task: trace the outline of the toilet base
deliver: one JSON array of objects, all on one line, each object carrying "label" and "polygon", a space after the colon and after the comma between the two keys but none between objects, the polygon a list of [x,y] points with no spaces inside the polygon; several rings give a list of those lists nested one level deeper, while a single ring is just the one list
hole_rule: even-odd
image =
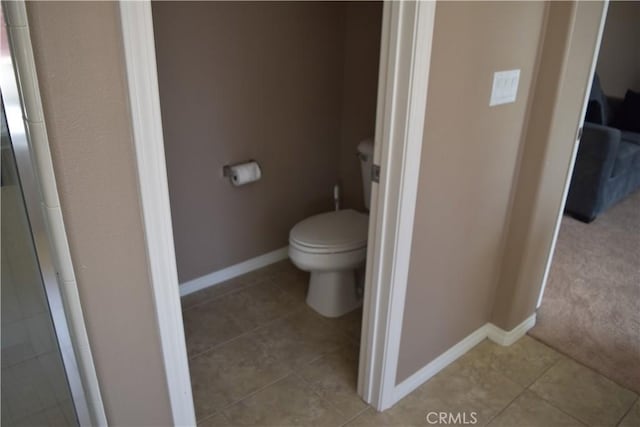
[{"label": "toilet base", "polygon": [[355,270],[344,270],[340,271],[318,272],[311,272],[310,281],[306,301],[310,307],[323,316],[332,318],[341,316],[359,307],[362,303],[362,298],[358,296],[356,286],[356,277]]}]

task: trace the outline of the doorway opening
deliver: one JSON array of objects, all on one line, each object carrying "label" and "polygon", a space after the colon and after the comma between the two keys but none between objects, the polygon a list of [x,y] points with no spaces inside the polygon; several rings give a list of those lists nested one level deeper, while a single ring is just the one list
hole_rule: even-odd
[{"label": "doorway opening", "polygon": [[593,369],[622,386],[636,392],[640,392],[640,372],[637,367],[640,356],[639,328],[640,272],[638,262],[640,252],[640,115],[632,110],[632,101],[640,96],[640,70],[637,60],[640,36],[640,2],[610,2],[593,81],[589,96],[584,124],[566,202],[544,292],[540,297],[536,325],[530,334]]},{"label": "doorway opening", "polygon": [[[197,422],[214,422],[217,417],[268,424],[267,416],[290,410],[311,422],[338,424],[353,418],[369,406],[356,394],[362,308],[332,312],[313,304],[309,282],[317,267],[309,257],[323,257],[322,262],[337,263],[335,271],[350,270],[354,283],[339,284],[361,299],[368,228],[367,210],[371,172],[361,167],[374,155],[370,142],[375,135],[383,3],[291,3],[157,2],[152,8],[159,88],[174,240],[194,404]],[[251,160],[260,170],[259,180],[238,186],[225,175],[225,167]],[[341,265],[343,254],[359,258],[358,265]],[[293,246],[302,253],[293,265],[288,259]],[[333,293],[315,299],[340,297]]]}]

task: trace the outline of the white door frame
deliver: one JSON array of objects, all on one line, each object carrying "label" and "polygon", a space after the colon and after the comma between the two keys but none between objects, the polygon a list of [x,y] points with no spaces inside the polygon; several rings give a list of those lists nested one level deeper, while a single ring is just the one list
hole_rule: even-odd
[{"label": "white door frame", "polygon": [[[395,403],[396,374],[408,273],[424,123],[428,77],[436,2],[390,2],[384,2],[374,162],[381,165],[380,183],[372,188],[371,212],[358,392],[369,404],[382,411]],[[183,327],[169,200],[157,74],[151,4],[148,0],[139,2],[121,1],[120,8],[131,114],[148,258],[174,425],[196,425]]]},{"label": "white door frame", "polygon": [[133,133],[147,253],[157,318],[173,421],[176,426],[196,425],[181,307],[172,227],[160,106],[151,5],[150,1],[120,1],[120,11]]},{"label": "white door frame", "polygon": [[374,163],[381,165],[380,184],[372,186],[362,334],[358,381],[358,392],[364,400],[379,410],[384,410],[395,404],[399,397],[396,391],[396,378],[410,258],[426,106],[429,71],[435,12],[435,2],[384,2],[374,158]]},{"label": "white door frame", "polygon": [[579,121],[577,125],[576,134],[576,139],[572,151],[571,158],[564,184],[561,204],[558,211],[554,228],[552,240],[545,266],[544,272],[536,307],[537,310],[542,303],[544,292],[547,284],[560,229],[574,167],[580,141],[581,131],[583,127],[592,84],[599,55],[609,4],[609,0],[604,0],[603,11],[599,26],[597,38],[590,69],[588,81]]}]

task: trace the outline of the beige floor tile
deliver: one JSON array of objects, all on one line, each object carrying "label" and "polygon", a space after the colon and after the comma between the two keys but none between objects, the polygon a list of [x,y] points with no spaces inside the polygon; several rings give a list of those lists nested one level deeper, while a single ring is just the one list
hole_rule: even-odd
[{"label": "beige floor tile", "polygon": [[292,297],[279,289],[277,285],[269,280],[267,280],[237,292],[225,296],[217,300],[224,306],[227,313],[232,316],[243,331],[249,331],[261,326],[268,322],[284,316],[299,308],[302,305]]},{"label": "beige floor tile", "polygon": [[290,371],[287,366],[270,355],[251,333],[223,345],[190,361],[190,368],[195,407],[197,418],[201,419],[263,387],[286,375]]},{"label": "beige floor tile", "polygon": [[34,358],[20,363],[9,368],[2,370],[2,392],[4,403],[6,402],[11,411],[11,416],[16,419],[24,418],[57,405],[57,400],[55,391],[48,382],[47,378],[42,366],[37,359]]},{"label": "beige floor tile", "polygon": [[640,400],[637,400],[635,404],[626,415],[623,419],[619,425],[619,427],[636,427],[640,426]]},{"label": "beige floor tile", "polygon": [[262,277],[273,278],[282,273],[293,272],[302,272],[296,267],[295,267],[289,259],[287,259],[267,266],[260,270],[256,270],[262,272]]},{"label": "beige floor tile", "polygon": [[429,425],[427,418],[429,413],[445,412],[459,417],[459,424],[453,420],[447,425],[467,425],[475,418],[479,422],[475,425],[484,425],[504,408],[523,391],[522,387],[495,371],[477,362],[473,363],[468,356],[455,362],[419,388],[407,396],[390,409],[382,413],[378,413],[371,408],[350,422],[349,426],[377,425],[382,426],[415,426]]},{"label": "beige floor tile", "polygon": [[[479,424],[484,425],[494,416],[503,409],[517,396],[522,392],[524,388],[498,372],[476,361],[472,352],[459,359],[411,394],[413,398],[418,400],[425,414],[432,411],[439,412],[443,411],[455,414],[459,413],[468,420],[472,417],[470,413],[474,412]],[[402,410],[403,401],[396,406]]]},{"label": "beige floor tile", "polygon": [[355,342],[359,344],[361,338],[362,318],[363,313],[362,311],[362,307],[356,309],[340,317],[331,319],[326,319],[327,321],[336,325],[336,327],[342,330],[350,336]]},{"label": "beige floor tile", "polygon": [[291,269],[285,269],[275,274],[271,279],[275,283],[284,291],[298,300],[302,302],[306,301],[306,298],[309,280],[309,273],[297,269],[294,267]]},{"label": "beige floor tile", "polygon": [[192,357],[205,351],[210,349],[214,346],[238,336],[243,332],[236,320],[228,314],[223,303],[218,300],[213,300],[191,308],[183,312],[183,318],[188,356]]},{"label": "beige floor tile", "polygon": [[348,336],[327,322],[306,306],[296,312],[282,319],[276,321],[256,331],[259,340],[267,347],[269,352],[284,362],[289,366],[294,367],[308,363],[320,356],[352,342]]},{"label": "beige floor tile", "polygon": [[212,300],[231,293],[239,291],[256,283],[256,279],[253,277],[248,278],[244,276],[240,276],[193,293],[182,297],[181,300],[182,309],[185,310],[196,305]]},{"label": "beige floor tile", "polygon": [[71,400],[68,400],[63,402],[59,405],[60,409],[63,413],[66,421],[68,425],[78,425],[77,417],[74,406]]},{"label": "beige floor tile", "polygon": [[510,346],[501,346],[489,340],[485,340],[469,352],[473,359],[482,366],[488,366],[498,371],[513,381],[524,387],[528,387],[541,375],[562,357],[560,353],[526,335]]},{"label": "beige floor tile", "polygon": [[389,414],[394,409],[380,413],[373,408],[369,408],[361,414],[350,421],[345,425],[350,427],[371,426],[390,426],[399,427],[419,425],[425,424],[425,416],[422,410],[420,408],[416,417],[415,416],[415,421],[410,421],[409,416],[405,423],[398,421],[397,417],[394,417]]},{"label": "beige floor tile", "polygon": [[[4,388],[1,390],[0,403],[0,425],[9,425],[9,423],[14,417],[12,413],[11,406],[6,396],[7,392]],[[6,374],[2,370],[2,379],[5,379],[4,375]]]},{"label": "beige floor tile", "polygon": [[250,425],[261,426],[340,426],[347,420],[328,403],[322,399],[315,393],[300,379],[293,374],[279,382],[266,388],[244,400],[224,410],[224,414],[234,426]]},{"label": "beige floor tile", "polygon": [[319,359],[299,369],[296,373],[304,380],[322,397],[329,402],[348,418],[353,417],[364,410],[368,405],[357,395],[357,383],[359,352],[359,347],[354,344],[346,346],[323,356]]},{"label": "beige floor tile", "polygon": [[41,427],[64,427],[77,425],[75,422],[71,423],[65,418],[63,410],[58,406],[54,406],[52,407],[28,416],[24,418],[12,421],[9,425],[17,427],[32,427],[36,426]]},{"label": "beige floor tile", "polygon": [[489,427],[578,427],[584,426],[584,424],[554,407],[531,392],[526,391],[513,402],[491,422],[489,423]]},{"label": "beige floor tile", "polygon": [[222,413],[217,413],[211,416],[210,416],[203,420],[198,422],[197,427],[222,427],[233,426],[230,422]]},{"label": "beige floor tile", "polygon": [[[430,425],[427,421],[427,416],[429,412],[434,411],[425,400],[414,393],[407,396],[394,406],[383,412],[377,412],[373,407],[366,410],[360,415],[351,420],[347,425],[350,427],[361,426],[387,426],[392,427],[419,426]],[[467,420],[471,421],[471,413],[466,413]]]},{"label": "beige floor tile", "polygon": [[586,424],[594,426],[614,426],[630,408],[637,396],[632,392],[621,387],[606,378],[568,358],[564,357],[531,386],[531,390],[555,406]]},{"label": "beige floor tile", "polygon": [[181,302],[183,310],[243,289],[275,276],[281,273],[285,274],[290,271],[296,270],[295,266],[292,265],[288,259],[265,267],[231,279],[227,281],[214,285],[194,293],[185,296],[181,298]]}]

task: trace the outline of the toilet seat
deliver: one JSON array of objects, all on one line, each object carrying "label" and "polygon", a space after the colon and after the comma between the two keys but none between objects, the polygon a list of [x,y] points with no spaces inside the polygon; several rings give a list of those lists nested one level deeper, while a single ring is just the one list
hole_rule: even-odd
[{"label": "toilet seat", "polygon": [[348,209],[319,214],[308,218],[295,225],[290,232],[290,245],[303,252],[320,254],[339,253],[359,250],[366,247],[368,231],[368,215]]}]

